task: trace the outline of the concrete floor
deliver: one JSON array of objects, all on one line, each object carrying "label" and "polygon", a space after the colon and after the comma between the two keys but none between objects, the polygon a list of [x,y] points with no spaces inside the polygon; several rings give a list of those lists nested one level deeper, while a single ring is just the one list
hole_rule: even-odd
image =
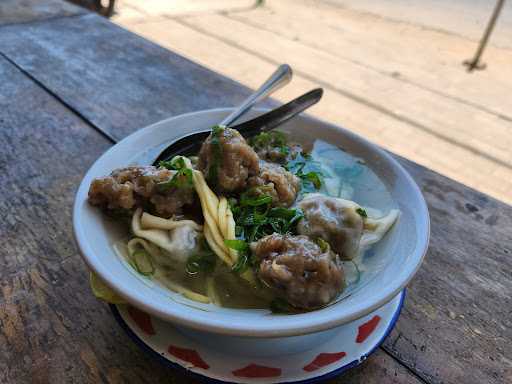
[{"label": "concrete floor", "polygon": [[347,128],[364,136],[383,147],[508,203],[512,202],[512,7],[507,4],[491,44],[485,52],[484,60],[488,65],[486,70],[468,74],[461,65],[462,61],[471,57],[476,48],[479,35],[489,16],[492,6],[465,0],[443,3],[438,0],[414,1],[287,0],[266,0],[263,6],[254,7],[255,0],[176,0],[171,2],[163,0],[120,0],[113,21],[132,31],[250,87],[256,87],[281,63],[289,63],[295,70],[294,81],[274,97],[283,102],[319,85],[325,89],[324,99],[310,110],[311,114]]}]

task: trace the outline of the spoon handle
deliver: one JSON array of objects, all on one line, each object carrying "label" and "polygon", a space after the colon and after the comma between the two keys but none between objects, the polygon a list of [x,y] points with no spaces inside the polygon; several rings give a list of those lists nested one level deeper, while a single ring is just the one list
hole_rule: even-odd
[{"label": "spoon handle", "polygon": [[[231,127],[238,130],[246,139],[256,135],[261,132],[270,130],[282,124],[311,106],[318,102],[322,96],[323,90],[319,88],[311,91],[275,109],[265,113],[257,117]],[[203,142],[210,135],[211,129],[193,133],[182,137],[163,150],[153,163],[153,165],[158,165],[161,160],[168,160],[178,154],[188,156],[196,154],[200,149]]]},{"label": "spoon handle", "polygon": [[286,64],[281,64],[278,68],[269,78],[264,84],[263,84],[252,94],[234,111],[221,122],[220,125],[229,126],[252,107],[253,105],[267,97],[274,92],[290,82],[292,77],[292,70],[290,66]]},{"label": "spoon handle", "polygon": [[323,88],[318,88],[304,94],[289,102],[279,107],[254,118],[231,127],[237,130],[246,138],[252,137],[262,132],[268,131],[284,123],[300,113],[318,102],[321,98],[323,94]]}]

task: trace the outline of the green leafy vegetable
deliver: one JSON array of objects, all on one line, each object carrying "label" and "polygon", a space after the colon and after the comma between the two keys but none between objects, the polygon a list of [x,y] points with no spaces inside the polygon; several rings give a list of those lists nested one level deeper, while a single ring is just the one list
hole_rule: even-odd
[{"label": "green leafy vegetable", "polygon": [[284,147],[287,143],[286,136],[283,132],[274,130],[267,132],[263,132],[254,137],[249,140],[250,145],[257,150],[269,147]]},{"label": "green leafy vegetable", "polygon": [[235,232],[237,237],[248,242],[256,241],[265,236],[276,232],[281,234],[292,233],[296,233],[296,224],[303,216],[303,212],[299,209],[290,209],[281,207],[271,208],[272,199],[269,195],[264,195],[256,197],[251,197],[247,192],[241,196],[240,203],[235,199],[230,199],[230,206],[233,213],[236,225]]},{"label": "green leafy vegetable", "polygon": [[316,172],[310,171],[312,172],[309,172],[300,176],[303,180],[303,181],[306,180],[312,183],[316,189],[320,189],[322,184],[322,182],[320,174]]},{"label": "green leafy vegetable", "polygon": [[321,165],[317,162],[312,160],[311,156],[305,153],[301,153],[296,155],[294,159],[290,160],[285,166],[288,171],[294,174],[301,179],[302,185],[302,192],[309,192],[321,189],[323,182],[322,178]]},{"label": "green leafy vegetable", "polygon": [[367,218],[367,212],[362,208],[357,208],[356,211],[361,217],[366,218]]},{"label": "green leafy vegetable", "polygon": [[249,265],[248,261],[249,259],[248,254],[244,252],[245,253],[240,253],[237,261],[232,267],[232,271],[238,273],[242,273],[247,269]]},{"label": "green leafy vegetable", "polygon": [[240,252],[244,252],[248,250],[249,246],[248,246],[247,242],[246,242],[242,240],[224,240],[225,245],[230,248]]},{"label": "green leafy vegetable", "polygon": [[185,159],[181,156],[176,156],[170,160],[160,161],[159,163],[159,167],[163,167],[170,170],[180,170],[186,168]]},{"label": "green leafy vegetable", "polygon": [[230,248],[238,251],[238,259],[236,263],[232,267],[232,271],[238,273],[242,273],[247,269],[249,262],[249,246],[247,242],[243,240],[224,240],[225,245]]},{"label": "green leafy vegetable", "polygon": [[240,204],[242,206],[260,206],[268,204],[272,202],[272,197],[267,195],[248,197],[247,196],[243,194],[241,197]]},{"label": "green leafy vegetable", "polygon": [[193,177],[192,170],[186,167],[179,169],[176,173],[170,180],[163,182],[158,183],[157,186],[160,192],[164,192],[174,187],[179,188],[193,188]]}]

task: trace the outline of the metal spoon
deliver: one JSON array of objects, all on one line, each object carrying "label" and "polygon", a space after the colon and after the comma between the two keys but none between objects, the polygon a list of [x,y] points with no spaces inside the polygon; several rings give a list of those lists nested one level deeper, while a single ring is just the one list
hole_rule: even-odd
[{"label": "metal spoon", "polygon": [[[320,87],[304,94],[277,108],[252,119],[231,127],[237,130],[246,138],[254,136],[261,132],[268,131],[282,124],[311,106],[315,104],[322,98],[323,91]],[[179,139],[162,151],[152,165],[157,165],[161,161],[168,160],[177,155],[189,156],[197,153],[205,139],[210,135],[211,129],[193,133],[185,136]]]},{"label": "metal spoon", "polygon": [[229,126],[256,104],[258,102],[264,99],[282,87],[290,82],[293,74],[291,67],[287,64],[281,64],[278,68],[268,79],[235,110],[222,121],[219,125]]}]

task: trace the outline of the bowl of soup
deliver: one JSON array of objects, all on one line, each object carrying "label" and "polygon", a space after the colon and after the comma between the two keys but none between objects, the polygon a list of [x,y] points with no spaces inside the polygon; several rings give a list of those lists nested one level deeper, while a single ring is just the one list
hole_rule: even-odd
[{"label": "bowl of soup", "polygon": [[[256,338],[299,336],[328,331],[366,315],[395,298],[418,270],[427,248],[429,233],[428,210],[419,188],[402,166],[386,152],[352,132],[308,116],[298,116],[273,132],[246,139],[235,130],[215,125],[232,110],[216,109],[180,115],[137,131],[116,144],[96,161],[82,180],[75,199],[73,221],[75,237],[82,256],[94,275],[126,302],[191,333]],[[153,161],[164,148],[182,136],[211,127],[213,131],[195,156],[178,156],[155,165]]]}]

